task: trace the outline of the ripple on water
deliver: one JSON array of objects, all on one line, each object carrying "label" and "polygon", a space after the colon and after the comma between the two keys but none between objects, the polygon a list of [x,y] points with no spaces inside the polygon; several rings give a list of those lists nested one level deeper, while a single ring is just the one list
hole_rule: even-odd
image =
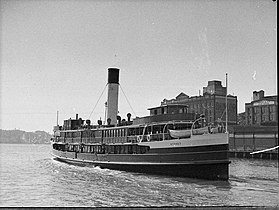
[{"label": "ripple on water", "polygon": [[49,146],[42,146],[38,147],[14,146],[12,148],[8,145],[1,159],[0,202],[0,206],[83,206],[108,207],[131,206],[202,206],[206,205],[213,206],[219,205],[224,206],[239,206],[237,205],[260,206],[264,205],[273,206],[279,205],[277,195],[279,190],[278,175],[278,164],[273,161],[264,161],[233,159],[230,168],[230,179],[228,182],[203,180],[184,178],[159,176],[105,169],[88,165],[84,167],[69,164],[57,161],[51,158],[49,154]]}]

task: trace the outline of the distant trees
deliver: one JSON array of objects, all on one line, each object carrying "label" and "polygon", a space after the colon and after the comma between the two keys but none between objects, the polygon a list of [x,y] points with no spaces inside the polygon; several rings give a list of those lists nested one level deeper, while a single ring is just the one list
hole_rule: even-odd
[{"label": "distant trees", "polygon": [[51,134],[48,133],[44,131],[26,132],[27,131],[17,130],[4,130],[0,129],[0,143],[15,144],[46,144],[50,142]]}]

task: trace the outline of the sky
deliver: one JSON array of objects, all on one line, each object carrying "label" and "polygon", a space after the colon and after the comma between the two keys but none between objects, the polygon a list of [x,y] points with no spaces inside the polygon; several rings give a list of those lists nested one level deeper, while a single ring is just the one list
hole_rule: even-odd
[{"label": "sky", "polygon": [[82,0],[78,1],[70,0],[0,0],[1,8],[0,84],[0,128],[5,130],[18,129],[29,131],[43,130],[51,133],[54,125],[56,125],[58,110],[58,121],[61,126],[64,119],[74,118],[77,112],[84,120],[90,118],[94,125],[100,117],[104,121],[104,106],[107,96],[107,68],[116,67],[120,68],[119,115],[124,119],[129,111],[133,117],[150,115],[147,108],[159,106],[163,99],[173,99],[182,92],[190,96],[196,96],[210,80],[220,80],[225,87],[225,74],[228,73],[228,93],[238,97],[238,113],[245,111],[245,103],[251,102],[253,91],[264,90],[266,96],[277,95],[277,2],[270,0],[199,0],[149,0],[145,1],[133,0],[129,1],[123,0]]}]

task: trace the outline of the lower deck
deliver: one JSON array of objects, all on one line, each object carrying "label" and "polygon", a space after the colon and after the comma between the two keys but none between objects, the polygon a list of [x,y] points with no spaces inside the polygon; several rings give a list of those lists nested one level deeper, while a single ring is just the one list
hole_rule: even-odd
[{"label": "lower deck", "polygon": [[163,163],[175,163],[191,161],[209,161],[224,160],[228,160],[228,145],[225,144],[221,145],[204,146],[196,147],[184,147],[172,148],[144,149],[146,150],[140,149],[138,154],[136,149],[134,153],[117,153],[120,151],[126,152],[128,150],[120,148],[130,148],[126,145],[115,145],[118,149],[114,149],[115,153],[110,153],[105,149],[114,146],[103,145],[100,147],[104,148],[101,153],[93,152],[71,151],[66,151],[53,149],[53,154],[58,157],[70,158],[75,159],[92,161],[96,161],[123,162],[140,162]]}]

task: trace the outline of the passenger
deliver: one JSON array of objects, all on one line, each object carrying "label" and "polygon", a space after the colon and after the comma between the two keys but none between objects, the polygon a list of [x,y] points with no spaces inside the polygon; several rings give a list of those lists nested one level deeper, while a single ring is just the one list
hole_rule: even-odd
[{"label": "passenger", "polygon": [[209,133],[212,134],[213,132],[213,127],[211,123],[209,126]]},{"label": "passenger", "polygon": [[218,125],[218,133],[221,133],[222,131],[222,127],[219,123]]}]

